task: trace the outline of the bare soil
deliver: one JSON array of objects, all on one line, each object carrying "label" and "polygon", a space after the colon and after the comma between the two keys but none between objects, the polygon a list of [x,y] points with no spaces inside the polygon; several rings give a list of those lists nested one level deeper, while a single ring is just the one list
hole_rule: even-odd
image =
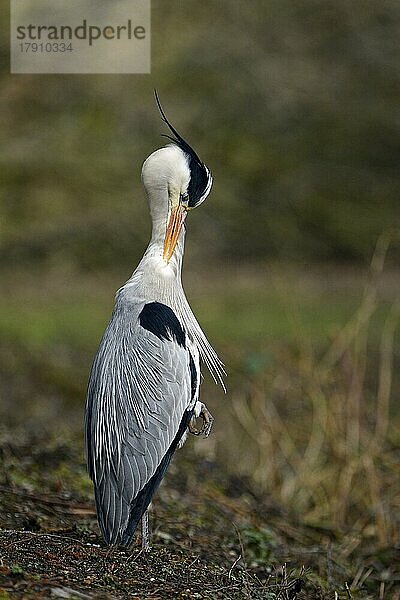
[{"label": "bare soil", "polygon": [[[151,512],[152,544],[150,553],[141,553],[139,535],[132,550],[105,547],[100,537],[84,463],[80,442],[73,438],[62,443],[41,439],[18,440],[17,434],[13,440],[3,438],[1,446],[0,528],[0,598],[47,598],[214,599],[316,599],[341,598],[373,598],[367,588],[377,589],[383,570],[394,563],[396,549],[387,550],[385,559],[375,557],[358,564],[351,561],[351,553],[338,532],[318,530],[302,525],[279,508],[258,496],[246,480],[228,478],[215,463],[196,457],[189,443],[177,456],[153,503]],[[360,579],[370,569],[365,585],[352,592],[346,590],[356,576]]]}]

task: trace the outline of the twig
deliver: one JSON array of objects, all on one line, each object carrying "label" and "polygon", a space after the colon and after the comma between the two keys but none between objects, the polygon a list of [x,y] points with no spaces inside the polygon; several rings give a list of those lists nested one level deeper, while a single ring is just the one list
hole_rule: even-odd
[{"label": "twig", "polygon": [[358,583],[358,587],[361,588],[366,580],[371,574],[373,571],[373,567],[370,567],[365,573]]},{"label": "twig", "polygon": [[239,541],[245,572],[246,577],[245,578],[245,583],[246,591],[248,598],[251,598],[251,594],[249,584],[249,580],[248,582],[249,577],[247,563],[246,563],[244,547],[242,537],[240,532],[239,529],[235,523],[233,523],[233,525],[236,531]]},{"label": "twig", "polygon": [[384,599],[385,587],[385,582],[381,582],[380,586],[379,595],[379,600],[383,600]]},{"label": "twig", "polygon": [[241,560],[242,556],[243,555],[239,555],[237,559],[235,560],[230,569],[228,573],[228,579],[231,579],[232,573],[233,570],[239,561]]}]

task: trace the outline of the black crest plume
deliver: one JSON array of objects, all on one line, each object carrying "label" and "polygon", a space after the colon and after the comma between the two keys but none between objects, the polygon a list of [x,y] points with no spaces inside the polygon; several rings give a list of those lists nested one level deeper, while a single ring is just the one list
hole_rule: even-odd
[{"label": "black crest plume", "polygon": [[206,197],[210,190],[212,182],[212,176],[209,170],[204,164],[190,145],[189,145],[168,120],[162,107],[156,89],[154,91],[156,102],[162,118],[164,122],[172,132],[173,136],[166,134],[162,134],[162,136],[168,138],[182,150],[188,157],[190,172],[190,180],[188,188],[188,194],[189,198],[188,205],[193,208],[201,203]]}]

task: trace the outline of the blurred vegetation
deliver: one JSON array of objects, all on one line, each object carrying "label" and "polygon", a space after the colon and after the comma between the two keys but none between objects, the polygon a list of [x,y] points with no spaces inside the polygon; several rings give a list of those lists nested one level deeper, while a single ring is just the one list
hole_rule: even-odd
[{"label": "blurred vegetation", "polygon": [[157,87],[168,116],[210,166],[216,181],[209,201],[190,220],[190,251],[201,259],[231,256],[231,260],[270,257],[296,261],[347,260],[369,260],[377,235],[399,223],[398,201],[400,152],[398,118],[399,37],[399,4],[395,1],[366,0],[355,5],[342,0],[200,2],[152,1],[152,72],[151,76],[8,75],[8,14],[1,13],[3,70],[0,93],[2,139],[4,144],[0,165],[1,207],[0,254],[2,262],[69,263],[87,269],[134,264],[148,238],[149,224],[140,181],[140,168],[145,156],[163,143],[159,133],[165,132],[153,100],[153,87]]},{"label": "blurred vegetation", "polygon": [[[275,355],[273,368],[265,368],[260,361],[250,363],[251,370],[243,368],[232,395],[230,411],[233,417],[228,422],[222,447],[231,469],[251,477],[259,487],[285,506],[291,506],[306,522],[316,526],[351,531],[359,546],[364,538],[374,538],[380,546],[399,545],[398,497],[400,474],[398,466],[400,414],[393,402],[400,390],[398,377],[394,375],[399,356],[396,334],[400,318],[400,301],[395,297],[383,311],[383,324],[377,313],[380,302],[378,279],[382,272],[388,242],[381,238],[372,261],[370,278],[366,283],[358,308],[336,333],[330,342],[321,346],[316,344],[309,332],[301,331],[292,348],[284,347]],[[238,437],[238,423],[242,429],[242,436]]]}]

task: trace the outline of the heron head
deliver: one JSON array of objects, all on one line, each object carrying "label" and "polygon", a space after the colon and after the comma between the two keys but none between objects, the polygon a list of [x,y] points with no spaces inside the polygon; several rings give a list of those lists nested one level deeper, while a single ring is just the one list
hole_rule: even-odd
[{"label": "heron head", "polygon": [[142,179],[149,198],[156,197],[161,198],[161,203],[166,204],[164,198],[168,197],[168,206],[153,206],[150,200],[150,209],[154,218],[163,210],[166,228],[164,244],[163,258],[168,262],[174,252],[180,233],[183,224],[188,212],[197,207],[207,198],[212,186],[212,174],[193,149],[182,137],[167,119],[155,91],[156,101],[164,121],[174,136],[163,135],[173,142],[165,147],[156,151],[147,158],[142,169]]}]

